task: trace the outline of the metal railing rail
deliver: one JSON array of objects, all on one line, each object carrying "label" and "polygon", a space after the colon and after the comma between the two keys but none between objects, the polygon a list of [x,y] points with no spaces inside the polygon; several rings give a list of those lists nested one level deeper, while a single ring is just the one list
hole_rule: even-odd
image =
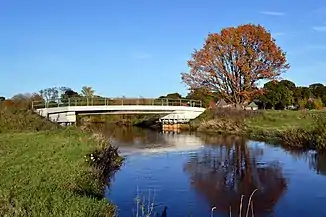
[{"label": "metal railing rail", "polygon": [[137,105],[141,106],[141,105],[164,106],[183,106],[198,107],[202,107],[202,103],[200,100],[184,99],[180,99],[158,98],[154,99],[142,98],[70,98],[66,99],[62,99],[54,100],[49,102],[41,101],[32,101],[32,109],[49,108],[57,107],[78,106],[110,106],[114,105],[118,106],[131,105]]}]

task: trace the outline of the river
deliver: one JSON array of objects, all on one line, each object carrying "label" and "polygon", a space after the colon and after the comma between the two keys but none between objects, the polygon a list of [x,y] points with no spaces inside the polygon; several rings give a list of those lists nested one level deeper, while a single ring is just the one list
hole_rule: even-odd
[{"label": "river", "polygon": [[106,197],[118,206],[119,217],[136,216],[137,208],[141,214],[141,203],[145,200],[146,211],[153,203],[153,211],[161,216],[165,209],[167,216],[180,216],[209,217],[214,206],[213,216],[229,216],[230,208],[233,216],[239,216],[239,203],[243,194],[243,211],[242,216],[246,216],[247,207],[250,194],[256,189],[249,207],[249,217],[254,211],[254,216],[326,216],[326,156],[312,152],[295,152],[262,142],[251,141],[244,138],[232,136],[225,137],[219,136],[198,135],[187,133],[164,133],[135,128],[117,128],[106,131],[107,135],[110,135],[112,144],[118,146],[121,154],[126,157],[124,164],[113,178],[111,184],[106,190]]}]

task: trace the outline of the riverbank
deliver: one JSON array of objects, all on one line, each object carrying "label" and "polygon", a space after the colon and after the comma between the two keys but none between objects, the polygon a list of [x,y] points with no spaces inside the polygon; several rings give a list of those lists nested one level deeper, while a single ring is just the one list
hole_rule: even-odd
[{"label": "riverbank", "polygon": [[[97,153],[103,149],[95,139],[90,137],[90,135],[82,133],[75,129],[68,129],[49,132],[17,133],[12,133],[2,134],[0,138],[0,152],[1,156],[0,161],[1,166],[0,171],[1,176],[0,183],[0,216],[113,216],[114,210],[114,206],[110,204],[107,200],[103,198],[104,184],[104,168],[98,167],[96,163],[89,164],[91,159],[83,157],[93,153]],[[106,160],[107,168],[113,171],[117,169],[121,163],[120,159],[115,151],[111,150],[111,158]]]},{"label": "riverbank", "polygon": [[73,127],[64,129],[55,124],[51,123],[29,111],[23,109],[19,110],[8,107],[0,107],[1,116],[0,121],[0,172],[1,176],[0,183],[0,216],[113,216],[115,208],[104,196],[104,189],[110,176],[118,169],[122,161],[118,154],[117,149],[109,145],[106,139],[100,135],[82,131]]},{"label": "riverbank", "polygon": [[305,149],[309,149],[326,150],[326,133],[325,129],[326,123],[326,111],[283,111],[270,110],[262,111],[248,111],[224,109],[210,109],[190,123],[190,129],[195,131],[207,133],[232,134],[245,136],[252,139],[277,142],[286,147]]}]

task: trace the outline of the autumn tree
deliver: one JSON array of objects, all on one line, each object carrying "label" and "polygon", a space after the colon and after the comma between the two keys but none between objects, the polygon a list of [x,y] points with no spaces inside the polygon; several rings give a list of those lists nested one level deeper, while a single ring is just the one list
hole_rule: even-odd
[{"label": "autumn tree", "polygon": [[94,94],[95,91],[91,88],[93,87],[85,86],[83,86],[81,91],[82,95],[88,98],[92,98]]},{"label": "autumn tree", "polygon": [[265,28],[260,25],[247,24],[236,27],[225,28],[219,33],[213,33],[209,34],[203,46],[200,50],[195,50],[188,64],[190,71],[186,73],[182,73],[182,79],[191,89],[205,87],[221,96],[226,102],[236,104],[241,104],[252,98],[256,94],[260,92],[257,86],[259,81],[276,79],[286,70],[290,67],[286,60],[286,55],[281,48],[277,46],[271,35]]}]

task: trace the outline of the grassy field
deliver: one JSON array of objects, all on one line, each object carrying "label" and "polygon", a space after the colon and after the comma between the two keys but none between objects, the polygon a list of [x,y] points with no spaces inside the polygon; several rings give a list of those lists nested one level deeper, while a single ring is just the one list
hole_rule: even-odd
[{"label": "grassy field", "polygon": [[63,130],[52,132],[1,134],[0,139],[0,172],[1,176],[0,183],[0,216],[108,216],[112,216],[114,208],[107,200],[101,197],[103,188],[102,184],[93,168],[89,166],[84,157],[86,155],[93,152],[97,145],[95,141],[89,138],[89,135],[79,133],[74,129],[70,130]]},{"label": "grassy field", "polygon": [[277,131],[287,130],[291,128],[308,128],[314,125],[314,120],[313,115],[325,115],[326,118],[326,112],[310,111],[300,111],[278,110],[267,110],[261,112],[261,114],[245,120],[246,126],[250,129],[255,130],[255,129],[268,131],[273,130],[279,130]]}]

